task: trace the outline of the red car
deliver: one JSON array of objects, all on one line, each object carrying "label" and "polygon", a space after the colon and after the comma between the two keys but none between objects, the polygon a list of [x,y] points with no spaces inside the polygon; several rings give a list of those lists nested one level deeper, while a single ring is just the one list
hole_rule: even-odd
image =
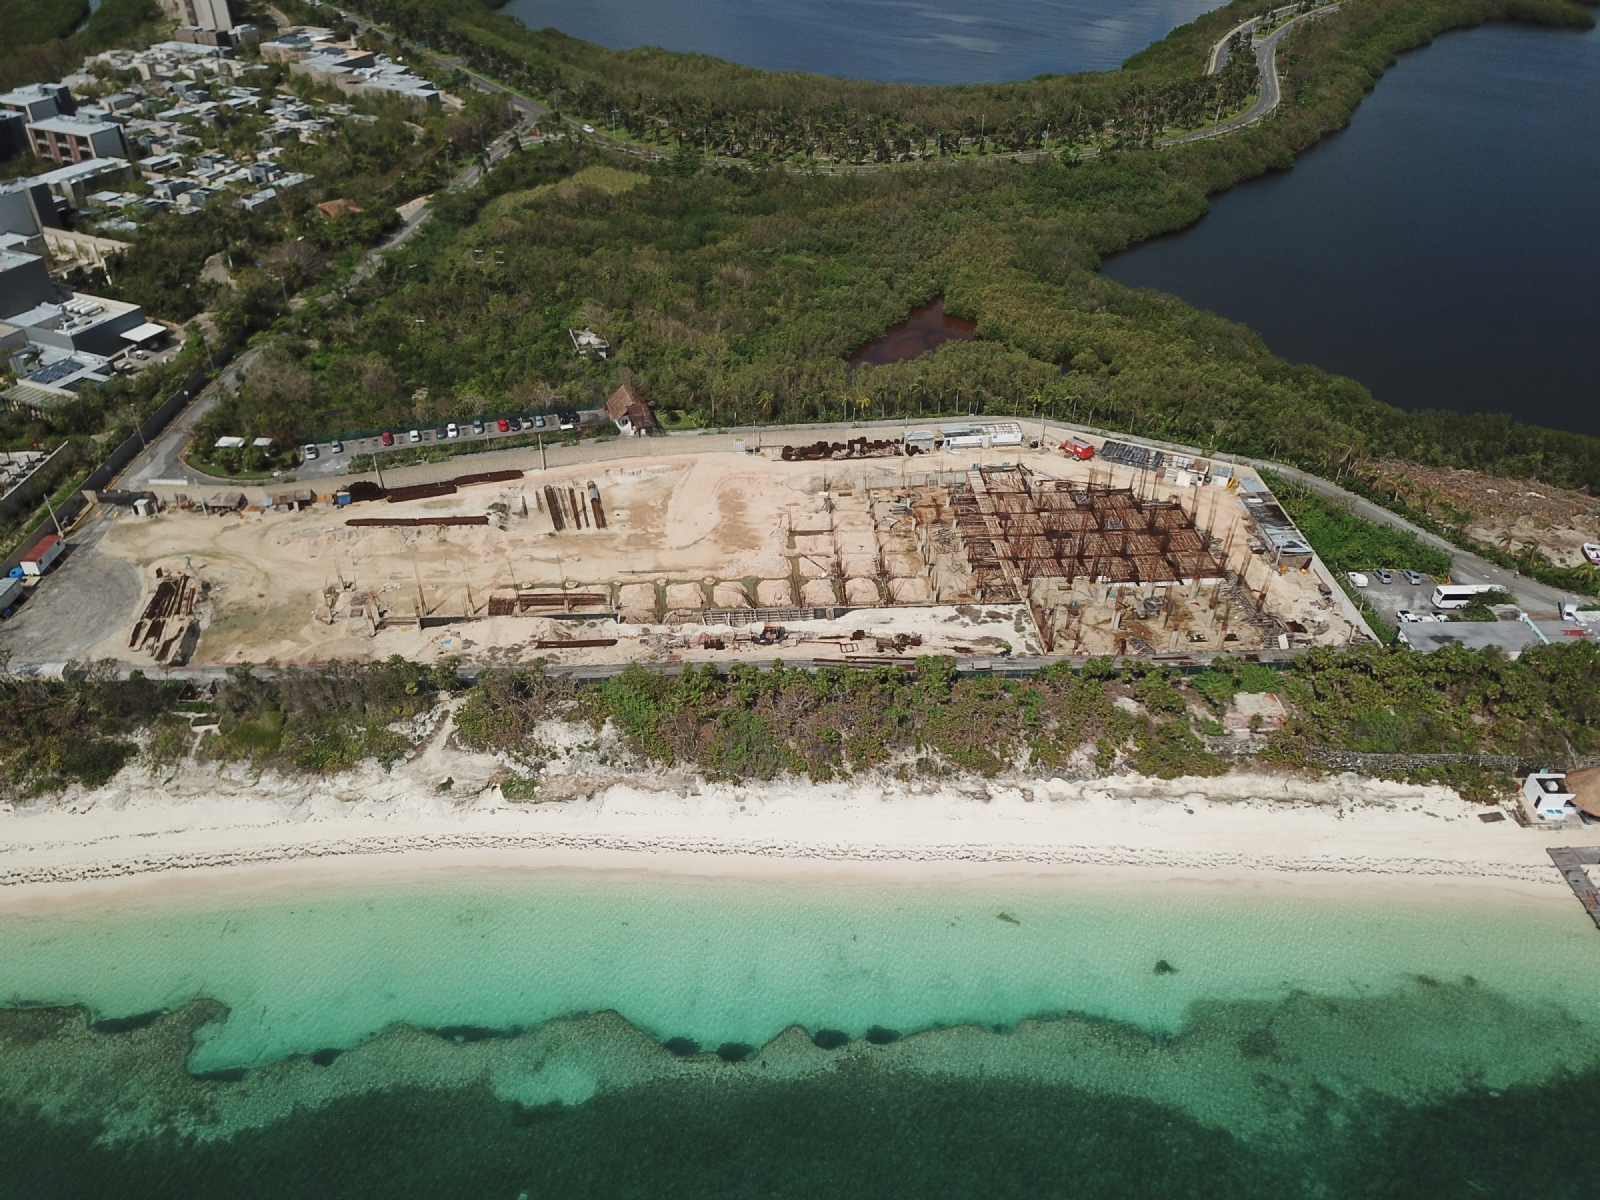
[{"label": "red car", "polygon": [[384,431],[381,436],[381,441],[384,446],[392,446],[394,443],[394,438],[392,432]]},{"label": "red car", "polygon": [[497,421],[497,428],[499,432],[504,433],[509,432],[509,423],[507,419],[502,418]]},{"label": "red car", "polygon": [[1062,443],[1060,449],[1065,453],[1079,460],[1087,460],[1093,457],[1094,453],[1093,444],[1079,438],[1073,437]]}]

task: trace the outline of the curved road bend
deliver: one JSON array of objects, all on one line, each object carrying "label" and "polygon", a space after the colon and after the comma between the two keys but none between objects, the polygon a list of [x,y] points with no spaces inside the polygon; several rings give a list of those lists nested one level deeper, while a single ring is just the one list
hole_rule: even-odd
[{"label": "curved road bend", "polygon": [[1213,45],[1205,74],[1212,75],[1218,74],[1229,59],[1229,43],[1239,33],[1248,31],[1253,32],[1259,22],[1260,17],[1252,17],[1230,30]]},{"label": "curved road bend", "polygon": [[[1245,112],[1204,130],[1162,140],[1158,146],[1172,146],[1229,134],[1259,121],[1273,112],[1281,102],[1281,90],[1276,64],[1276,54],[1279,43],[1289,32],[1300,24],[1337,11],[1340,5],[1335,3],[1308,12],[1285,23],[1254,46],[1260,81],[1260,94],[1256,102]],[[1213,74],[1226,62],[1228,40],[1241,29],[1254,27],[1254,22],[1247,22],[1232,31],[1213,47],[1208,73]]]},{"label": "curved road bend", "polygon": [[250,371],[261,354],[259,349],[251,348],[227,365],[202,391],[125,469],[115,482],[115,486],[127,490],[145,490],[151,483],[183,480],[187,484],[226,483],[197,473],[179,458],[200,420],[215,407],[223,395],[236,392],[243,376]]}]

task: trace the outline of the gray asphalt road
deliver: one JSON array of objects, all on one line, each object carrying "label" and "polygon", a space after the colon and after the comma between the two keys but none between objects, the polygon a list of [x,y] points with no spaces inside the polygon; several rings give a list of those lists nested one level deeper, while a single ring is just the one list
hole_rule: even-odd
[{"label": "gray asphalt road", "polygon": [[[401,226],[386,241],[369,252],[356,267],[345,285],[347,289],[368,279],[382,263],[383,255],[403,245],[431,218],[430,208],[426,204],[404,220]],[[524,118],[516,127],[497,138],[488,148],[487,157],[490,168],[502,161],[529,127],[532,119],[524,113]],[[454,177],[448,186],[452,189],[471,187],[484,173],[483,164],[475,161]]]},{"label": "gray asphalt road", "polygon": [[1228,62],[1230,55],[1229,43],[1235,35],[1247,31],[1253,31],[1259,22],[1260,17],[1253,17],[1241,23],[1232,29],[1214,44],[1208,62],[1207,75],[1216,75]]},{"label": "gray asphalt road", "polygon": [[[1281,101],[1281,88],[1276,66],[1276,53],[1279,44],[1286,35],[1300,24],[1338,10],[1339,4],[1330,4],[1290,20],[1254,46],[1260,79],[1260,94],[1256,102],[1244,113],[1207,129],[1163,140],[1159,145],[1172,146],[1229,134],[1259,121],[1273,112]],[[1213,74],[1227,58],[1225,39],[1212,48]]]},{"label": "gray asphalt road", "polygon": [[186,465],[180,458],[200,420],[215,407],[223,395],[237,391],[242,374],[249,371],[259,357],[259,351],[250,349],[230,363],[202,392],[133,462],[116,481],[115,487],[130,490],[140,490],[154,483],[180,480],[201,483],[211,479]]},{"label": "gray asphalt road", "polygon": [[1425,543],[1452,556],[1455,565],[1453,575],[1455,582],[1485,584],[1503,588],[1513,594],[1524,609],[1538,619],[1554,619],[1559,617],[1561,601],[1573,598],[1572,594],[1550,587],[1463,550],[1374,503],[1352,493],[1327,480],[1280,464],[1251,462],[1292,479],[1323,495],[1344,503],[1362,519],[1404,530]]}]

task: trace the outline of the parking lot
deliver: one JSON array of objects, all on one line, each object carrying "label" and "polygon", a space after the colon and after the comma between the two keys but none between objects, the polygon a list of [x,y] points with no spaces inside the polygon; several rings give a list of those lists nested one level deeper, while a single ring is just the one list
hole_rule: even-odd
[{"label": "parking lot", "polygon": [[363,465],[354,460],[361,455],[388,454],[402,451],[538,434],[558,439],[565,433],[578,430],[588,434],[610,420],[604,410],[586,410],[578,412],[517,418],[489,417],[424,426],[407,426],[390,431],[391,441],[386,444],[382,435],[345,440],[337,443],[330,441],[315,443],[317,455],[314,460],[308,455],[295,474],[302,479],[344,474]]},{"label": "parking lot", "polygon": [[130,349],[115,361],[115,368],[118,372],[129,375],[135,375],[151,368],[161,366],[170,362],[180,354],[185,343],[182,338],[168,338],[165,345],[158,349]]},{"label": "parking lot", "polygon": [[1430,599],[1439,582],[1427,575],[1421,575],[1421,584],[1411,584],[1401,571],[1390,571],[1391,582],[1385,584],[1375,571],[1363,572],[1368,584],[1364,587],[1358,586],[1354,589],[1366,600],[1383,620],[1392,625],[1399,625],[1401,620],[1398,614],[1404,610],[1422,617],[1436,612]]}]

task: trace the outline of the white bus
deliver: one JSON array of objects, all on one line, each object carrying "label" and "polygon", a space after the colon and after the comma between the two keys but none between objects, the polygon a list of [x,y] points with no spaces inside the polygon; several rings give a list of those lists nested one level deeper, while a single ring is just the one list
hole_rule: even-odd
[{"label": "white bus", "polygon": [[1442,584],[1433,591],[1431,602],[1433,607],[1446,610],[1464,608],[1478,596],[1498,589],[1491,585]]}]

